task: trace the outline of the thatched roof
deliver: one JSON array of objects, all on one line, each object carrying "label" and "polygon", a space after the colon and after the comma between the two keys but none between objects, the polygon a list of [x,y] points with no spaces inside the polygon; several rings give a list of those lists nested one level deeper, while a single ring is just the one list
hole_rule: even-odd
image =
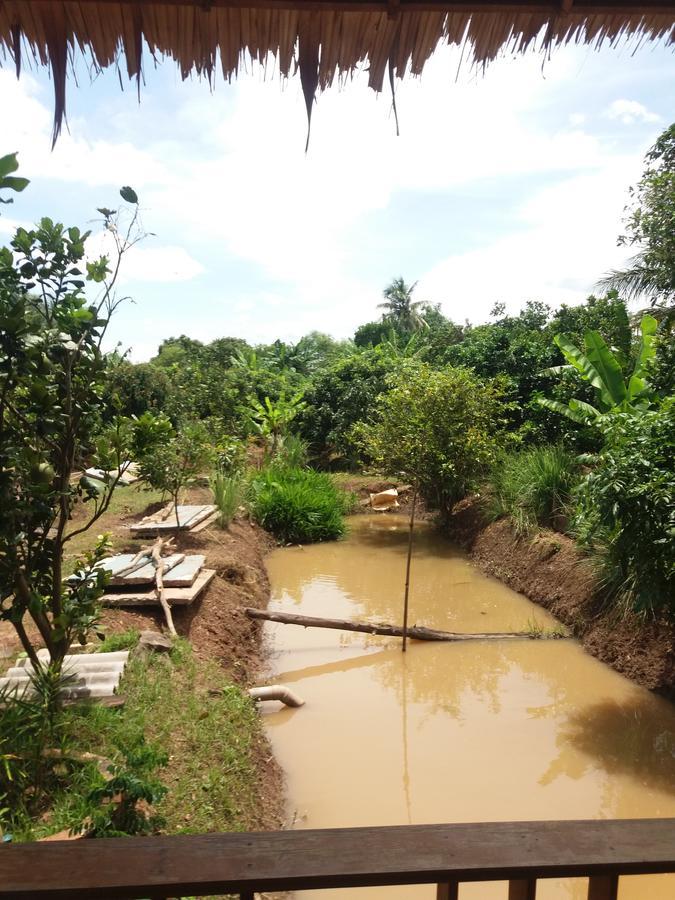
[{"label": "thatched roof", "polygon": [[144,52],[176,60],[184,79],[193,72],[211,79],[219,68],[226,79],[236,75],[246,53],[263,63],[270,52],[276,56],[281,74],[287,77],[299,68],[309,116],[315,93],[367,60],[370,86],[380,92],[387,75],[393,88],[394,79],[408,73],[419,74],[439,42],[465,44],[468,57],[480,66],[492,61],[503,47],[518,54],[539,40],[544,51],[569,42],[581,42],[595,46],[627,37],[675,40],[675,0],[653,0],[649,3],[612,0],[523,0],[517,3],[492,0],[445,2],[438,0],[161,0],[64,0],[0,0],[0,45],[20,73],[22,57],[26,55],[51,68],[55,92],[54,139],[58,136],[64,111],[67,72],[77,49],[90,57],[95,70],[117,65],[141,83]]}]

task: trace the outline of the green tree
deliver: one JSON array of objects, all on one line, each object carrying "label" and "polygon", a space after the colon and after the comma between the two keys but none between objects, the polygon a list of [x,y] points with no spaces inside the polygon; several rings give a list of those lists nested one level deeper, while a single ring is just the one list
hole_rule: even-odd
[{"label": "green tree", "polygon": [[174,388],[171,380],[164,368],[151,363],[134,364],[126,360],[111,359],[104,397],[109,413],[117,413],[126,416],[140,416],[144,413],[162,411],[170,405]]},{"label": "green tree", "polygon": [[357,452],[351,437],[351,428],[356,422],[368,419],[372,414],[379,393],[387,389],[386,377],[395,367],[396,359],[380,347],[362,351],[339,361],[317,373],[304,395],[306,405],[296,420],[297,431],[309,444],[312,452],[327,463],[338,462],[349,465],[356,462]]},{"label": "green tree", "polygon": [[389,390],[380,396],[370,422],[363,422],[354,427],[355,437],[368,457],[388,474],[401,473],[415,484],[427,500],[447,515],[455,502],[465,496],[496,458],[504,422],[501,387],[495,381],[482,381],[466,369],[448,367],[437,371],[424,363],[408,361],[391,374],[388,380]]},{"label": "green tree", "polygon": [[139,460],[141,474],[150,486],[167,494],[171,500],[177,526],[180,524],[178,509],[181,493],[198,479],[212,463],[212,453],[205,428],[201,423],[190,423],[169,439],[151,443]]},{"label": "green tree", "polygon": [[626,269],[613,271],[599,283],[604,287],[614,289],[629,300],[645,296],[652,305],[672,305],[675,298],[675,123],[663,132],[645,157],[646,166],[642,178],[630,192],[632,204],[626,223],[626,234],[619,238],[619,244],[638,248]]},{"label": "green tree", "polygon": [[[107,509],[129,453],[130,428],[119,418],[98,436],[108,365],[100,346],[110,320],[120,301],[114,290],[123,256],[139,238],[137,197],[130,187],[120,192],[130,206],[125,213],[101,210],[114,251],[112,256],[85,262],[85,243],[90,233],[43,218],[34,229],[18,228],[9,247],[0,249],[0,522],[0,617],[11,622],[36,670],[41,667],[25,624],[31,619],[50,655],[52,673],[57,676],[70,641],[86,632],[96,618],[96,602],[104,587],[103,573],[95,566],[107,547],[103,539],[79,564],[74,579],[63,580],[64,547],[77,535],[88,530]],[[116,473],[103,484],[72,477],[85,452],[96,467]],[[72,526],[75,508],[82,504],[88,512],[80,525]],[[86,285],[97,294],[91,299],[84,293]]]},{"label": "green tree", "polygon": [[423,315],[426,304],[422,301],[413,301],[412,297],[417,281],[411,285],[406,284],[403,278],[399,277],[392,280],[383,291],[384,302],[377,305],[385,310],[384,320],[393,323],[397,329],[404,333],[411,334],[422,329],[429,327]]}]

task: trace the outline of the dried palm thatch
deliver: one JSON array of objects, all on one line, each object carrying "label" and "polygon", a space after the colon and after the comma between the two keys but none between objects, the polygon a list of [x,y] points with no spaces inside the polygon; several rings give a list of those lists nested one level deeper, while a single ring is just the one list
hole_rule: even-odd
[{"label": "dried palm thatch", "polygon": [[184,78],[194,72],[211,80],[219,66],[228,81],[237,74],[247,55],[263,64],[271,53],[276,57],[281,74],[286,77],[299,70],[309,119],[316,94],[367,61],[370,86],[380,92],[387,74],[393,91],[394,78],[419,74],[439,42],[465,45],[477,66],[488,64],[503,48],[519,54],[538,42],[544,52],[570,42],[598,45],[631,37],[637,42],[654,37],[675,42],[675,0],[653,0],[648,4],[623,0],[522,0],[516,3],[503,0],[477,0],[461,2],[434,0],[164,0],[158,3],[153,0],[0,0],[0,45],[5,60],[12,59],[19,75],[24,55],[51,69],[55,93],[54,142],[59,134],[66,107],[66,79],[77,50],[89,57],[94,73],[110,66],[124,67],[141,87],[144,47],[152,58],[168,57],[176,61]]}]

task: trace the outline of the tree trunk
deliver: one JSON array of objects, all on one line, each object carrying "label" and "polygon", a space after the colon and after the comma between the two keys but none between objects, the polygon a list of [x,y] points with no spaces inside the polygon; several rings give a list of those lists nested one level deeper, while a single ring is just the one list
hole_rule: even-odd
[{"label": "tree trunk", "polygon": [[[266,620],[283,624],[291,624],[306,627],[315,627],[398,637],[403,636],[403,627],[384,623],[362,623],[345,620],[315,617],[249,608],[244,611],[252,619]],[[458,633],[442,631],[415,625],[407,629],[407,637],[427,641],[460,642],[474,640],[492,640],[556,638],[561,636],[555,633],[515,632],[471,633]]]}]

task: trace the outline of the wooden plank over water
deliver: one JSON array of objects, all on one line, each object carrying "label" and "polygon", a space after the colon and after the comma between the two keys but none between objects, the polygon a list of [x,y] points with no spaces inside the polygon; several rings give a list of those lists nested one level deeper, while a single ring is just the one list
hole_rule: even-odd
[{"label": "wooden plank over water", "polygon": [[153,897],[406,884],[437,883],[630,874],[675,872],[675,819],[642,819],[636,820],[561,821],[430,825],[145,837],[39,844],[16,844],[0,848],[0,900],[36,900]]}]

